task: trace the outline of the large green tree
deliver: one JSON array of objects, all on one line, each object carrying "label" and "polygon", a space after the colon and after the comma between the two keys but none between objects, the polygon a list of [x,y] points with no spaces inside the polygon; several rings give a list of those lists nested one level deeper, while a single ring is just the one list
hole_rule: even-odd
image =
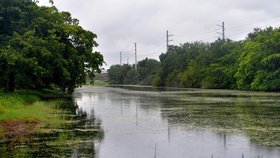
[{"label": "large green tree", "polygon": [[91,80],[94,76],[94,73],[100,71],[100,67],[103,63],[103,56],[98,52],[93,52],[93,47],[99,46],[95,40],[96,36],[95,34],[82,28],[77,19],[71,17],[71,14],[67,12],[60,12],[54,7],[41,7],[31,0],[0,0],[0,61],[0,86],[8,91],[12,91],[16,88],[37,88],[48,87],[53,85],[58,87],[63,91],[73,92],[74,88],[85,83],[86,76],[89,76]]},{"label": "large green tree", "polygon": [[270,27],[264,30],[259,29],[255,29],[254,32],[249,34],[247,39],[241,56],[239,59],[239,63],[238,70],[235,76],[237,80],[237,85],[239,89],[265,90],[266,91],[280,91],[280,40],[279,42],[280,36],[280,28],[274,29]]}]

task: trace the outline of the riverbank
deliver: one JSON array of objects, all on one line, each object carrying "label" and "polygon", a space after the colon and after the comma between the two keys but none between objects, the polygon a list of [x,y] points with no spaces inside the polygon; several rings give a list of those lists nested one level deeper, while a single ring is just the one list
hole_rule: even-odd
[{"label": "riverbank", "polygon": [[[8,93],[0,92],[0,156],[9,157],[38,157],[42,156],[53,157],[70,157],[74,150],[86,148],[83,144],[90,142],[91,143],[94,138],[102,136],[102,131],[98,126],[84,127],[88,120],[85,114],[80,113],[77,106],[73,100],[72,96],[50,90],[37,91],[29,90],[21,90],[14,93]],[[86,149],[85,151],[91,151],[88,156],[92,156],[95,152],[94,149]],[[84,150],[81,150],[80,154],[84,154]]]},{"label": "riverbank", "polygon": [[67,121],[60,116],[56,115],[56,113],[62,113],[62,110],[57,109],[57,105],[62,104],[60,103],[64,101],[58,99],[54,100],[45,100],[52,98],[59,98],[72,97],[53,91],[47,90],[43,91],[22,90],[14,93],[5,93],[1,92],[0,97],[0,139],[5,140],[16,141],[24,139],[23,137],[26,137],[37,130],[41,126],[46,126],[57,127]]}]

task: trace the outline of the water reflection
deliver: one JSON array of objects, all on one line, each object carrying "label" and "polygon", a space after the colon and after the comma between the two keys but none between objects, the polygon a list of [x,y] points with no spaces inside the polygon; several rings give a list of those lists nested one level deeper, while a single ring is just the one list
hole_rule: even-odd
[{"label": "water reflection", "polygon": [[122,88],[96,87],[84,87],[76,91],[82,95],[76,99],[78,106],[89,114],[94,113],[96,117],[102,120],[102,126],[105,132],[104,139],[100,142],[96,143],[98,146],[98,157],[103,158],[139,158],[147,157],[168,158],[193,158],[206,157],[221,158],[252,157],[275,158],[279,157],[280,151],[278,147],[268,147],[279,145],[280,139],[279,135],[280,131],[279,112],[279,94],[273,93],[271,95],[267,93],[252,93],[237,91],[192,90],[186,91],[181,90],[177,91],[146,90],[142,87],[138,89],[134,87],[126,89]]}]

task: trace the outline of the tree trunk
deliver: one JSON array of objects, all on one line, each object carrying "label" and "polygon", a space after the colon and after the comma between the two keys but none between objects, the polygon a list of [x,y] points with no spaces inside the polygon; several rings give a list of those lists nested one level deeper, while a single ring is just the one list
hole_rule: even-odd
[{"label": "tree trunk", "polygon": [[14,92],[15,90],[15,75],[12,73],[8,75],[8,81],[7,81],[5,90],[8,92]]}]

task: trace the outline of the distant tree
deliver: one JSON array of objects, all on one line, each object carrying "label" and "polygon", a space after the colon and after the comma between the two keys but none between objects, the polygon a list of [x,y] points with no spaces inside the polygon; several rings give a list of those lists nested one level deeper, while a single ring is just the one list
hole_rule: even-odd
[{"label": "distant tree", "polygon": [[129,69],[126,73],[124,80],[124,84],[137,84],[138,82],[138,76],[137,72],[134,68],[130,68],[132,69]]},{"label": "distant tree", "polygon": [[139,84],[146,85],[152,85],[152,82],[153,80],[160,68],[160,62],[154,59],[149,59],[147,58],[143,60],[138,62],[138,71],[137,69],[138,74],[138,78]]},{"label": "distant tree", "polygon": [[161,54],[160,57],[161,67],[157,75],[154,80],[154,85],[157,86],[181,86],[182,74],[182,73],[190,62],[192,60],[202,52],[203,52],[207,49],[208,45],[207,43],[197,42],[193,42],[195,43],[186,43],[182,45],[178,46],[171,46],[167,53],[165,54]]},{"label": "distant tree", "polygon": [[112,84],[128,84],[133,83],[133,76],[131,76],[134,72],[132,71],[133,67],[127,64],[123,64],[125,65],[112,65],[108,71],[109,82]]},{"label": "distant tree", "polygon": [[110,71],[115,72],[115,75],[111,76],[112,81],[118,81],[119,84],[152,84],[155,86],[168,86],[179,87],[202,88],[237,89],[271,91],[280,91],[280,28],[270,28],[264,29],[255,29],[253,33],[248,34],[247,40],[235,42],[229,39],[219,39],[211,43],[195,42],[182,44],[179,46],[170,46],[170,48],[167,52],[160,55],[160,64],[155,60],[148,59],[146,58],[138,63],[137,75],[132,66],[121,66],[111,67]]},{"label": "distant tree", "polygon": [[236,80],[235,81],[234,75],[237,71],[237,60],[240,55],[239,51],[241,43],[240,42],[236,42],[226,39],[228,40],[218,40],[210,44],[208,60],[208,64],[204,65],[203,70],[204,76],[201,82],[201,87],[204,88],[236,88],[235,84]]},{"label": "distant tree", "polygon": [[108,69],[108,73],[109,81],[111,84],[123,84],[123,80],[122,67],[121,65],[114,65],[109,68],[111,69]]},{"label": "distant tree", "polygon": [[160,65],[159,61],[153,59],[149,59],[147,58],[143,60],[138,62],[138,67],[136,72],[135,67],[133,64],[132,66],[127,64],[121,65],[112,65],[108,71],[109,82],[112,84],[134,84],[151,85],[153,80],[153,79],[157,73],[160,67]]}]

